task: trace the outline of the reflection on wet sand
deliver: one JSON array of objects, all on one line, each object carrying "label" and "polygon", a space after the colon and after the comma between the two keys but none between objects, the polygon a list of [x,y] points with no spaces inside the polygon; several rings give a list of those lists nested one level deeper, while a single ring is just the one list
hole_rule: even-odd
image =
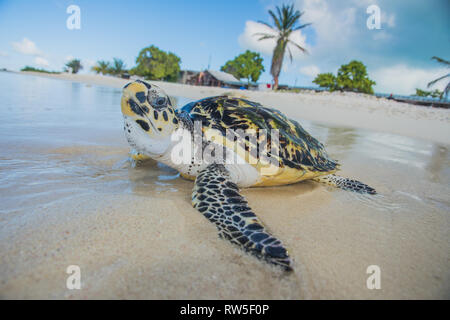
[{"label": "reflection on wet sand", "polygon": [[430,172],[430,180],[434,182],[445,182],[445,177],[442,172],[447,171],[447,176],[450,169],[450,164],[448,154],[448,148],[440,145],[434,144],[432,148],[431,156],[427,165],[425,168]]},{"label": "reflection on wet sand", "polygon": [[343,153],[351,151],[353,146],[357,143],[357,138],[358,138],[357,134],[354,129],[350,128],[330,127],[328,129],[326,142],[325,143],[326,146],[330,146],[336,152]]}]

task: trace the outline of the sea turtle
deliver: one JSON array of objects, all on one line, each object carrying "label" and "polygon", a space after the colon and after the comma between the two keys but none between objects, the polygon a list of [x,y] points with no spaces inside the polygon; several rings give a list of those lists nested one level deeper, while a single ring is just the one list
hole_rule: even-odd
[{"label": "sea turtle", "polygon": [[287,251],[280,240],[271,234],[249,206],[244,196],[241,195],[239,188],[257,186],[272,186],[289,184],[308,179],[361,193],[376,194],[374,189],[358,181],[337,176],[332,174],[338,170],[339,164],[328,156],[322,144],[303,129],[297,121],[288,118],[279,111],[245,99],[226,95],[205,98],[188,104],[180,109],[175,109],[166,93],[157,86],[141,80],[137,80],[128,84],[122,89],[121,108],[124,118],[124,128],[126,137],[129,143],[136,151],[134,158],[138,160],[144,157],[150,157],[179,171],[182,177],[195,181],[192,196],[192,205],[217,227],[219,235],[258,257],[288,270],[292,270],[292,262]]}]

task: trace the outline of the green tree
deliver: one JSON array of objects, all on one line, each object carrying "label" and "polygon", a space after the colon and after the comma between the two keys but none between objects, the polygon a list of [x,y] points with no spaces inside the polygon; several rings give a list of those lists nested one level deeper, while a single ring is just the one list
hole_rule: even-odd
[{"label": "green tree", "polygon": [[68,67],[66,69],[67,71],[69,67],[71,69],[73,74],[79,73],[77,72],[82,69],[83,69],[83,65],[82,67],[81,62],[79,59],[74,59],[70,61],[64,66]]},{"label": "green tree", "polygon": [[151,80],[157,80],[174,81],[177,79],[180,69],[181,58],[170,52],[165,52],[152,45],[141,50],[136,60],[137,66],[130,71],[131,73],[142,76]]},{"label": "green tree", "polygon": [[287,44],[291,44],[296,47],[301,51],[307,53],[306,49],[301,46],[290,39],[292,32],[302,29],[311,24],[307,23],[302,25],[298,25],[300,18],[304,13],[294,9],[294,5],[282,5],[281,10],[278,5],[276,8],[276,14],[271,10],[268,11],[273,21],[274,26],[264,22],[259,21],[271,28],[276,34],[260,33],[255,33],[261,37],[257,40],[276,39],[276,45],[273,52],[271,68],[270,72],[274,80],[274,90],[278,90],[278,83],[285,53],[287,48],[291,62],[292,62],[292,53]]},{"label": "green tree", "polygon": [[98,74],[100,73],[104,75],[109,73],[110,71],[110,62],[106,61],[104,61],[100,60],[99,62],[98,60],[96,65],[92,67],[92,71],[96,72]]},{"label": "green tree", "polygon": [[337,86],[340,90],[347,91],[353,91],[366,93],[373,94],[374,92],[372,86],[376,84],[376,82],[369,79],[366,67],[363,63],[359,61],[353,60],[348,64],[342,65],[338,71],[337,76]]},{"label": "green tree", "polygon": [[354,60],[349,63],[340,67],[336,77],[331,73],[320,74],[312,81],[322,87],[329,88],[330,91],[335,91],[335,90],[359,92],[371,94],[375,93],[374,92],[372,86],[376,84],[376,82],[368,78],[367,70],[364,64],[359,61]]},{"label": "green tree", "polygon": [[[430,59],[435,60],[439,63],[447,67],[448,69],[450,66],[450,61],[434,56]],[[429,88],[435,84],[436,83],[446,78],[448,78],[450,77],[450,73],[447,74],[436,79],[428,83],[427,88]],[[450,81],[449,81],[446,86],[443,92],[441,93],[440,98],[441,99],[448,96],[448,92],[450,91]]]},{"label": "green tree", "polygon": [[337,84],[336,77],[331,73],[321,73],[323,74],[318,74],[314,80],[312,82],[320,86],[320,87],[329,88],[330,91],[332,91],[336,90],[336,82]]},{"label": "green tree", "polygon": [[246,78],[249,84],[251,79],[251,81],[255,82],[260,78],[261,73],[265,71],[263,64],[262,65],[263,59],[259,53],[253,52],[248,50],[244,53],[239,55],[232,60],[227,61],[225,65],[221,67],[221,71],[227,72],[233,75],[238,79]]},{"label": "green tree", "polygon": [[110,68],[110,73],[111,73],[115,75],[119,75],[127,71],[125,68],[125,64],[124,61],[118,58],[113,58],[113,62],[111,67]]}]

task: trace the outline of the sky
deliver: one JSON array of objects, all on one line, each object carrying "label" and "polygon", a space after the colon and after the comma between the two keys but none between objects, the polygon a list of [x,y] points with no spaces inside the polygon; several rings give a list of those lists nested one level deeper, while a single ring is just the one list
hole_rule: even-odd
[{"label": "sky", "polygon": [[[218,69],[228,61],[248,49],[260,53],[264,59],[265,71],[258,81],[266,84],[272,81],[270,70],[271,58],[275,42],[271,40],[258,41],[255,32],[273,32],[257,21],[273,23],[267,11],[285,3],[294,4],[297,9],[304,12],[300,23],[313,23],[308,27],[293,33],[290,38],[307,49],[307,55],[292,47],[293,58],[292,63],[286,55],[280,77],[280,84],[303,86],[316,86],[311,82],[318,73],[327,72],[336,73],[339,67],[355,59],[361,61],[366,65],[370,78],[376,81],[375,91],[384,93],[413,94],[416,88],[425,89],[428,82],[450,72],[431,59],[432,55],[450,60],[450,1],[446,0],[284,0],[229,0],[225,1],[181,0],[129,0],[125,1],[81,0],[72,1],[58,0],[0,0],[0,68],[19,70],[26,65],[60,71],[69,59],[80,58],[85,72],[90,72],[91,67],[99,60],[111,60],[115,57],[123,59],[129,68],[135,66],[135,59],[142,48],[153,45],[176,54],[181,58],[181,68],[191,70]],[[67,21],[70,16],[66,9],[71,5],[77,5],[80,9],[80,29],[67,29]],[[375,4],[380,10],[380,29],[369,29],[366,24],[371,15],[366,9]],[[432,88],[443,89],[446,83],[442,82]]]}]

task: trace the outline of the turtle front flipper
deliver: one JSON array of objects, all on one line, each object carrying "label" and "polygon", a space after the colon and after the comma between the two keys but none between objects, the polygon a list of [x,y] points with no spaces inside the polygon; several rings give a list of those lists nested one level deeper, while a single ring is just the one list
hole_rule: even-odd
[{"label": "turtle front flipper", "polygon": [[269,233],[261,222],[252,211],[244,197],[240,195],[238,186],[230,180],[230,176],[224,165],[218,164],[211,164],[199,173],[196,179],[192,195],[192,205],[197,209],[207,218],[217,226],[220,236],[228,240],[254,255],[271,263],[282,267],[288,271],[292,271],[291,260],[281,241],[276,238]]},{"label": "turtle front flipper", "polygon": [[322,183],[339,188],[344,190],[348,190],[364,194],[375,194],[377,193],[375,189],[359,181],[339,176],[333,174],[323,176],[314,178],[313,179],[314,181]]}]

